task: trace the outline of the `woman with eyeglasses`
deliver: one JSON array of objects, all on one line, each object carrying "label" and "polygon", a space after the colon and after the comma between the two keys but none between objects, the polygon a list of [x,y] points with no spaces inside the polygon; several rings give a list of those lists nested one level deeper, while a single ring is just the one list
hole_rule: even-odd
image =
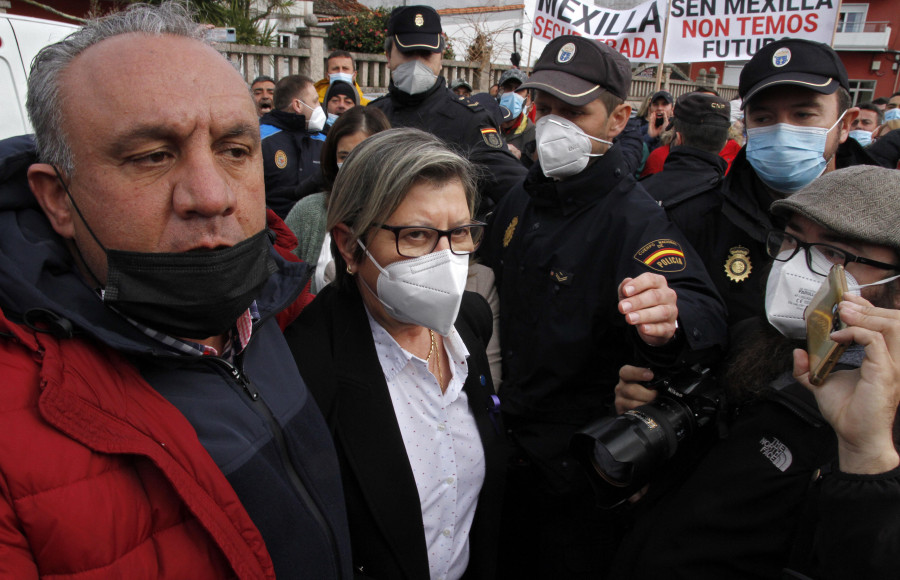
[{"label": "woman with eyeglasses", "polygon": [[355,148],[338,174],[328,202],[327,227],[332,237],[337,277],[285,332],[296,362],[331,427],[341,464],[356,573],[373,578],[494,578],[504,458],[499,414],[485,350],[492,328],[492,312],[482,297],[465,291],[469,257],[482,242],[484,225],[472,219],[477,193],[472,165],[433,136],[415,129],[394,129],[374,135]]}]

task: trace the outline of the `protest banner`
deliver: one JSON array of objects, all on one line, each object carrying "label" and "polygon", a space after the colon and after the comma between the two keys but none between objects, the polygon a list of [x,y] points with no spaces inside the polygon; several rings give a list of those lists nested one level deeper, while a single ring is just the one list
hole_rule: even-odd
[{"label": "protest banner", "polygon": [[666,62],[694,62],[747,60],[766,44],[785,37],[802,38],[831,45],[836,20],[838,16],[840,0],[671,0],[667,38],[664,56]]},{"label": "protest banner", "polygon": [[661,62],[667,4],[667,0],[650,0],[627,10],[614,10],[595,6],[592,0],[535,0],[532,34],[535,38],[548,41],[562,35],[572,34],[603,41],[633,62]]}]

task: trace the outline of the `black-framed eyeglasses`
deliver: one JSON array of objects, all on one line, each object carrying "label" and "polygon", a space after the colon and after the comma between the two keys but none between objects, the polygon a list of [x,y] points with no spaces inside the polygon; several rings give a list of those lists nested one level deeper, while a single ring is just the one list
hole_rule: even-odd
[{"label": "black-framed eyeglasses", "polygon": [[[767,237],[767,254],[777,261],[786,262],[793,258],[801,248],[805,250],[807,265],[813,273],[822,276],[827,276],[831,266],[838,264],[844,266],[849,262],[854,262],[886,270],[900,270],[900,266],[860,257],[839,248],[824,243],[809,243],[801,241],[789,233],[778,230],[769,230]],[[825,260],[814,260],[812,251]]]},{"label": "black-framed eyeglasses", "polygon": [[383,224],[379,228],[392,232],[395,236],[397,252],[400,256],[413,258],[420,257],[433,252],[442,237],[448,237],[451,253],[459,255],[465,255],[473,253],[480,245],[483,240],[486,223],[474,221],[471,223],[448,230],[444,230],[423,226],[394,226]]}]

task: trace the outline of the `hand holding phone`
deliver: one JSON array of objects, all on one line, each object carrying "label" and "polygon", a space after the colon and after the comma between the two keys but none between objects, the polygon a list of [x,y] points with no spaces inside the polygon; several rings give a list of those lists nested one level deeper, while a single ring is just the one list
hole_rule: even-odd
[{"label": "hand holding phone", "polygon": [[807,327],[807,350],[809,357],[810,372],[809,379],[811,384],[818,386],[822,384],[840,357],[846,349],[846,345],[842,345],[829,339],[832,332],[846,328],[846,324],[840,320],[838,306],[847,290],[847,285],[843,266],[834,264],[825,281],[811,301],[804,314]]}]

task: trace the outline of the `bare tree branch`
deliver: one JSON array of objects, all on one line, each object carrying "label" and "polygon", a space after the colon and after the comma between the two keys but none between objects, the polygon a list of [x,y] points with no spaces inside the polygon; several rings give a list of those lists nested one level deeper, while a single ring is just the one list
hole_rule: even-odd
[{"label": "bare tree branch", "polygon": [[87,23],[86,19],[67,14],[35,0],[19,0],[25,3],[45,10],[57,16],[83,24]]}]

